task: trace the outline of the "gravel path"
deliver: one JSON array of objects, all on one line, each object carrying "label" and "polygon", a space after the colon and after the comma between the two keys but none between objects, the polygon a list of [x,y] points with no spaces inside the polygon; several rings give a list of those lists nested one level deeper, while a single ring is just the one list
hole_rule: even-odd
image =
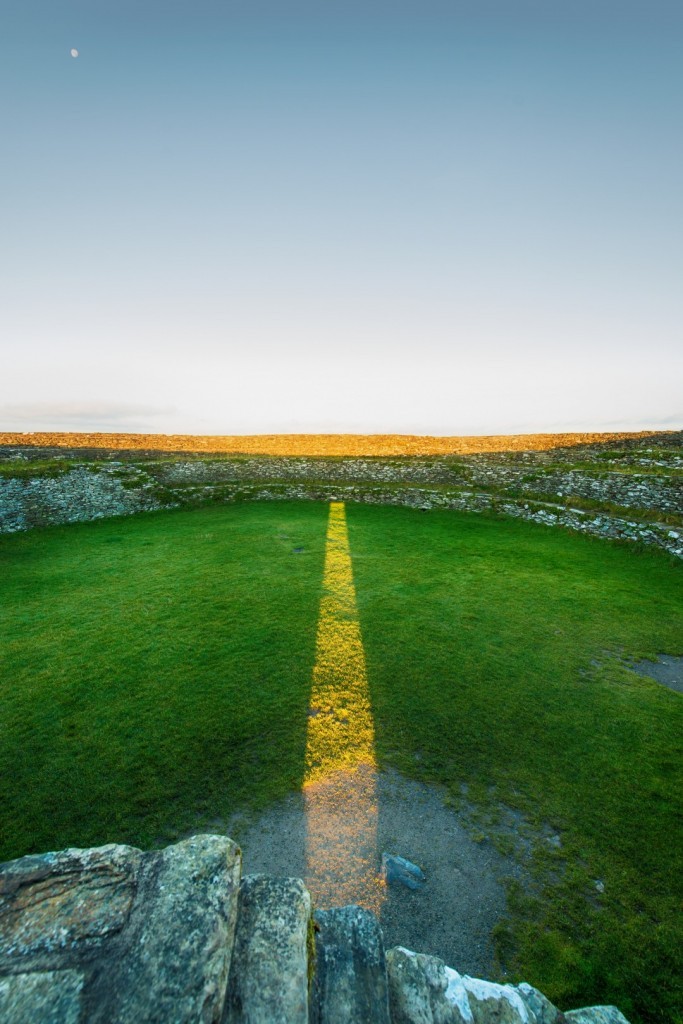
[{"label": "gravel path", "polygon": [[[474,842],[455,811],[445,805],[441,788],[409,780],[392,770],[378,776],[379,807],[377,865],[379,871],[382,852],[399,855],[422,867],[427,879],[423,887],[413,892],[399,883],[388,886],[380,915],[387,948],[397,945],[436,955],[461,972],[480,977],[491,976],[494,969],[491,934],[494,926],[507,912],[502,877],[520,874],[515,862],[498,854],[488,841]],[[303,796],[297,793],[268,809],[254,820],[236,816],[225,823],[225,829],[243,847],[243,872],[304,877],[306,868],[306,828]]]}]

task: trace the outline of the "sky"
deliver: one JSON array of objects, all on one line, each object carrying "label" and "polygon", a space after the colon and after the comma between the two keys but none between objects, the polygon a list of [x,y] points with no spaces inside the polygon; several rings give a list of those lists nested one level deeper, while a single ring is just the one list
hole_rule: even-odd
[{"label": "sky", "polygon": [[0,430],[85,430],[223,434],[290,432],[487,434],[574,430],[675,429],[683,422],[683,4],[656,0],[167,0],[0,0]]}]

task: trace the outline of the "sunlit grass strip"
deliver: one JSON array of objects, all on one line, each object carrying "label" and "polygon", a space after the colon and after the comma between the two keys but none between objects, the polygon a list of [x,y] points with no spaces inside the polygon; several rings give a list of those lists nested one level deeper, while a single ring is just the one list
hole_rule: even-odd
[{"label": "sunlit grass strip", "polygon": [[320,610],[307,736],[305,782],[310,783],[328,777],[333,771],[365,764],[375,765],[374,727],[369,699],[365,659],[357,612],[344,503],[331,503],[327,536],[322,600]]},{"label": "sunlit grass strip", "polygon": [[344,503],[330,504],[323,586],[308,724],[304,789],[307,829],[307,883],[318,905],[330,906],[354,903],[377,910],[381,902],[382,887],[377,874],[377,806],[374,726],[369,698],[365,658],[357,611]]}]

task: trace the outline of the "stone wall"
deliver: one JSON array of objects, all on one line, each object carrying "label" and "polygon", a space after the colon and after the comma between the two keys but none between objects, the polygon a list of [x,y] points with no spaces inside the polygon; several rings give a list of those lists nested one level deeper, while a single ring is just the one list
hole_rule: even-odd
[{"label": "stone wall", "polygon": [[655,509],[665,512],[681,512],[683,508],[683,479],[679,477],[673,479],[645,474],[601,472],[590,474],[584,471],[555,469],[541,473],[497,466],[485,468],[476,467],[471,470],[471,481],[477,485],[493,485],[497,489],[518,491],[526,495],[548,496],[554,499],[576,496],[617,504],[631,509]]},{"label": "stone wall", "polygon": [[534,472],[527,466],[510,466],[476,459],[457,461],[445,459],[423,460],[409,459],[388,461],[355,459],[351,460],[250,458],[237,461],[175,462],[155,468],[155,476],[168,485],[209,484],[220,482],[300,481],[354,483],[410,483],[427,485],[444,484],[453,487],[493,488],[497,491],[513,490],[529,496],[549,496],[555,499],[573,495],[619,504],[626,508],[658,509],[663,511],[679,512],[683,511],[683,477],[669,478],[651,474],[577,470],[550,469]]},{"label": "stone wall", "polygon": [[163,507],[151,492],[151,487],[141,481],[139,488],[126,490],[116,468],[109,467],[95,472],[86,467],[77,467],[53,477],[45,476],[26,479],[0,479],[0,532],[15,532],[39,526],[90,520],[134,513]]},{"label": "stone wall", "polygon": [[[683,508],[683,493],[680,479],[664,480],[654,477],[634,480],[622,474],[607,474],[603,480],[575,472],[557,472],[527,481],[528,469],[453,463],[448,460],[324,460],[249,458],[239,460],[159,462],[145,465],[118,461],[68,468],[54,476],[0,479],[0,534],[36,527],[148,511],[244,500],[340,500],[428,509],[446,509],[503,514],[549,526],[560,526],[590,535],[658,546],[683,559],[683,529],[629,514],[628,502],[636,502],[640,508],[680,513]],[[621,499],[621,509],[589,511],[571,506],[572,495],[598,498],[604,502]]]},{"label": "stone wall", "polygon": [[381,929],[374,915],[355,906],[312,912],[310,896],[301,880],[256,875],[241,877],[241,853],[233,841],[222,836],[200,834],[164,850],[147,853],[121,845],[28,856],[0,866],[0,1021],[12,1024],[276,1024],[629,1024],[616,1007],[592,1007],[563,1013],[530,984],[502,984],[470,978],[426,953],[416,953],[399,947],[385,952]]}]

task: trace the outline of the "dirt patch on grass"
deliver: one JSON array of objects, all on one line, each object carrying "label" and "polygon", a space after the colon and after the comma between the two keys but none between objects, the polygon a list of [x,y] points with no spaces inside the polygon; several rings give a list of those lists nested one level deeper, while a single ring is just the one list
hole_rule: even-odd
[{"label": "dirt patch on grass", "polygon": [[628,666],[631,670],[642,676],[646,676],[679,693],[683,693],[683,656],[676,656],[661,654],[656,661],[643,660]]},{"label": "dirt patch on grass", "polygon": [[[399,882],[387,885],[380,915],[387,948],[398,945],[440,956],[446,963],[475,976],[490,976],[495,969],[492,933],[495,925],[507,914],[504,877],[522,879],[522,872],[512,857],[502,856],[482,834],[478,842],[466,828],[462,817],[444,802],[446,790],[407,779],[394,770],[378,775],[377,869],[379,874],[382,852],[398,855],[419,866],[427,877],[422,887],[412,891]],[[235,816],[226,822],[211,821],[210,826],[220,826],[242,846],[245,873],[261,872],[276,875],[306,877],[306,820],[303,794],[294,794],[255,817]]]}]

